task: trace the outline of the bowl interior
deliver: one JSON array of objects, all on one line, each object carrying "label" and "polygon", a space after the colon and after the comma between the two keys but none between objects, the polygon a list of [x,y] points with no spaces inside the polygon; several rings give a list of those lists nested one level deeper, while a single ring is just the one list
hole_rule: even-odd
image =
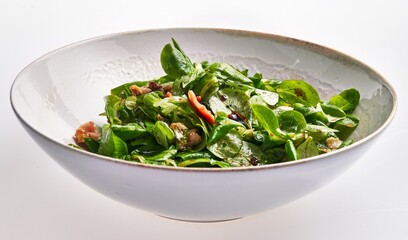
[{"label": "bowl interior", "polygon": [[262,72],[264,78],[283,79],[304,79],[318,89],[322,99],[328,100],[331,95],[347,88],[357,88],[361,94],[361,102],[355,112],[361,119],[361,124],[352,137],[358,141],[375,132],[389,120],[395,110],[396,97],[392,87],[377,73],[359,61],[333,50],[306,42],[284,37],[259,33],[216,29],[168,29],[165,30],[141,31],[110,35],[84,41],[59,49],[40,58],[23,70],[14,82],[11,93],[11,99],[15,112],[27,124],[38,132],[61,144],[73,143],[72,136],[78,126],[87,121],[92,120],[100,124],[105,123],[107,119],[98,116],[104,109],[104,98],[114,86],[130,81],[151,79],[164,75],[160,65],[160,52],[164,45],[175,38],[193,61],[198,62],[205,60],[213,61],[222,60],[242,69],[249,69],[249,73]]}]

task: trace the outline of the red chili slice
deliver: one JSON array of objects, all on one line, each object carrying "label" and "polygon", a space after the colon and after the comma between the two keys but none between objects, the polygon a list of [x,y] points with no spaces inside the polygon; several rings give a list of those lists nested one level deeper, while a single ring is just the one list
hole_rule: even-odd
[{"label": "red chili slice", "polygon": [[202,117],[211,125],[213,125],[215,121],[213,114],[203,105],[198,101],[196,96],[194,92],[191,90],[189,90],[188,93],[188,97],[189,101],[201,117]]}]

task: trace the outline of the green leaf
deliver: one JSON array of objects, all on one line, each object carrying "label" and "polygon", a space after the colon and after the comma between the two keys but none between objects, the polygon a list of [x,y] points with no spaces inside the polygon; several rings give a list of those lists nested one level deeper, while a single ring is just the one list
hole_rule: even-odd
[{"label": "green leaf", "polygon": [[306,106],[300,103],[296,103],[292,105],[294,109],[295,110],[303,114],[307,122],[312,123],[318,121],[320,121],[324,123],[327,123],[328,121],[327,117],[321,109],[320,107],[319,111],[317,108],[310,106]]},{"label": "green leaf", "polygon": [[286,152],[284,148],[278,147],[280,148],[270,148],[264,151],[263,164],[270,164],[282,162],[282,161],[286,155]]},{"label": "green leaf", "polygon": [[106,97],[105,108],[106,115],[110,123],[115,124],[122,124],[122,120],[120,118],[120,111],[123,109],[122,98],[119,97],[115,95],[109,95]]},{"label": "green leaf", "polygon": [[204,76],[194,85],[193,90],[196,93],[200,96],[201,96],[203,101],[208,101],[219,89],[219,80],[213,75],[209,73],[208,73]]},{"label": "green leaf", "polygon": [[319,151],[312,137],[309,137],[305,139],[305,141],[296,148],[298,154],[300,159],[307,158],[319,155]]},{"label": "green leaf", "polygon": [[184,93],[191,89],[191,86],[197,83],[206,73],[203,69],[201,65],[202,64],[196,64],[191,73],[191,74],[183,76],[180,79],[181,83],[181,87],[184,89]]},{"label": "green leaf", "polygon": [[214,63],[209,66],[208,71],[217,77],[221,79],[227,79],[242,83],[248,84],[252,84],[252,81],[246,76],[232,66],[226,63],[222,62],[216,62],[218,63]]},{"label": "green leaf", "polygon": [[287,137],[279,130],[279,122],[277,117],[271,109],[262,105],[256,104],[252,104],[251,107],[254,115],[259,124],[271,135],[273,136],[277,136],[284,139]]},{"label": "green leaf", "polygon": [[278,116],[279,126],[279,128],[287,133],[298,133],[303,131],[306,127],[306,121],[304,117],[300,112],[292,110],[288,110],[290,111],[285,111],[281,112]]},{"label": "green leaf", "polygon": [[98,151],[99,154],[116,158],[123,159],[127,158],[128,152],[127,144],[121,139],[114,134],[109,125],[110,124],[105,124],[102,128],[102,134]]},{"label": "green leaf", "polygon": [[100,141],[90,138],[84,138],[85,144],[87,147],[87,148],[90,152],[97,153],[100,145]]},{"label": "green leaf", "polygon": [[289,138],[286,142],[285,146],[285,150],[287,155],[287,157],[289,161],[298,160],[299,158],[298,154],[295,147],[293,143]]},{"label": "green leaf", "polygon": [[161,121],[157,121],[154,126],[152,133],[158,143],[167,149],[174,141],[175,139],[175,135],[173,131],[165,122]]},{"label": "green leaf", "polygon": [[257,89],[256,88],[255,93],[258,95],[265,101],[268,105],[273,106],[278,103],[279,97],[279,95],[277,93],[269,91]]},{"label": "green leaf", "polygon": [[231,109],[231,111],[237,114],[240,119],[250,126],[251,125],[250,123],[252,119],[252,113],[251,108],[249,104],[249,96],[244,92],[238,89],[227,88],[223,88],[225,89],[220,90],[220,95],[222,95],[226,96],[226,100],[223,102],[227,107]]},{"label": "green leaf", "polygon": [[322,110],[326,115],[328,119],[329,122],[332,123],[337,121],[346,117],[346,113],[340,108],[334,105],[328,104],[320,104]]},{"label": "green leaf", "polygon": [[[223,115],[227,116],[232,113],[231,109],[227,108],[227,107],[224,102],[220,100],[218,96],[211,96],[208,101],[209,106],[212,112],[216,115]],[[216,121],[217,123],[217,120]]]},{"label": "green leaf", "polygon": [[162,151],[156,154],[149,156],[145,156],[145,160],[156,161],[166,161],[170,159],[174,158],[177,152],[177,149],[169,149]]},{"label": "green leaf", "polygon": [[125,125],[121,125],[113,124],[111,126],[112,131],[119,137],[123,140],[126,141],[143,136],[145,136],[147,133],[146,129],[144,127],[137,123],[129,123]]},{"label": "green leaf", "polygon": [[343,119],[336,122],[334,124],[333,128],[339,131],[335,134],[342,140],[344,140],[346,139],[352,134],[359,124],[360,119],[355,115],[349,114],[351,115],[348,115]]},{"label": "green leaf", "polygon": [[352,113],[358,104],[360,100],[360,95],[359,91],[353,88],[351,88],[345,90],[339,94],[335,95],[330,98],[329,103],[336,106],[340,108],[346,113]]},{"label": "green leaf", "polygon": [[173,44],[166,44],[162,50],[160,59],[163,70],[170,76],[174,78],[179,78],[185,75],[189,75],[194,69],[190,59],[187,57],[175,41],[173,39]]},{"label": "green leaf", "polygon": [[219,139],[211,144],[207,144],[207,149],[213,154],[218,157],[222,159],[233,158],[238,155],[242,147],[243,143],[243,142],[240,136],[237,131],[230,131],[223,137]]},{"label": "green leaf", "polygon": [[308,83],[304,81],[300,80],[284,80],[286,81],[282,81],[279,85],[275,86],[279,91],[278,92],[281,96],[282,94],[287,97],[284,100],[292,104],[297,102],[299,103],[306,104],[311,106],[315,106],[320,102],[320,98],[317,91]]},{"label": "green leaf", "polygon": [[212,158],[213,156],[210,152],[203,150],[205,151],[195,152],[188,151],[184,152],[178,152],[176,155],[176,157],[181,158],[183,160],[195,159],[204,158]]},{"label": "green leaf", "polygon": [[214,167],[227,168],[232,167],[227,162],[215,160],[210,158],[197,158],[195,159],[189,159],[181,162],[176,165],[179,167]]},{"label": "green leaf", "polygon": [[231,120],[229,124],[222,124],[215,127],[210,133],[207,143],[208,144],[210,145],[222,138],[227,134],[233,129],[239,127],[243,127],[243,125],[239,123],[232,121]]}]

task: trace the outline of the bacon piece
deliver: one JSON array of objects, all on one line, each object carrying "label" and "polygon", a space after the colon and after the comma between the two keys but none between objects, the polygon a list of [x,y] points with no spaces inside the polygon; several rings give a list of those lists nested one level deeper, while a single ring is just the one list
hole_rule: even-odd
[{"label": "bacon piece", "polygon": [[140,87],[136,85],[131,85],[129,88],[131,91],[133,95],[137,96],[148,93],[152,91],[150,88],[144,86]]},{"label": "bacon piece", "polygon": [[163,88],[161,84],[156,82],[149,82],[148,88],[149,88],[153,91],[163,90],[161,89]]},{"label": "bacon piece", "polygon": [[202,137],[197,133],[196,129],[192,129],[188,131],[187,138],[187,144],[190,148],[191,147],[198,145],[202,141]]},{"label": "bacon piece", "polygon": [[95,123],[91,121],[87,122],[88,123],[83,124],[76,130],[74,138],[74,139],[78,145],[85,142],[85,138],[91,138],[95,140],[99,140],[101,138],[101,134]]}]

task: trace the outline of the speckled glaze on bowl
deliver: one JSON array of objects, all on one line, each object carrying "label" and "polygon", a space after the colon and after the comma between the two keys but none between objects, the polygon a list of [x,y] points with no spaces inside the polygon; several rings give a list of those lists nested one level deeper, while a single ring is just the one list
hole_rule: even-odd
[{"label": "speckled glaze on bowl", "polygon": [[[122,33],[99,37],[70,45],[54,51],[36,60],[18,75],[11,89],[11,103],[16,115],[23,126],[38,144],[42,148],[65,169],[86,184],[103,194],[119,201],[167,218],[193,221],[219,221],[239,218],[258,213],[297,199],[328,183],[355,162],[375,141],[390,122],[396,111],[396,94],[388,82],[368,66],[350,57],[331,49],[311,43],[286,37],[254,32],[220,29],[159,29]],[[81,124],[90,120],[103,123],[107,120],[97,116],[104,108],[104,98],[112,87],[128,81],[149,79],[165,74],[161,71],[159,58],[161,49],[173,36],[194,61],[209,60],[224,60],[240,68],[248,68],[251,73],[261,71],[266,78],[288,79],[304,79],[316,87],[324,100],[332,94],[351,87],[357,88],[361,93],[361,104],[356,110],[361,119],[360,126],[353,136],[357,141],[350,147],[324,155],[298,161],[258,167],[223,169],[186,169],[145,165],[108,158],[69,147],[75,129]]]}]

